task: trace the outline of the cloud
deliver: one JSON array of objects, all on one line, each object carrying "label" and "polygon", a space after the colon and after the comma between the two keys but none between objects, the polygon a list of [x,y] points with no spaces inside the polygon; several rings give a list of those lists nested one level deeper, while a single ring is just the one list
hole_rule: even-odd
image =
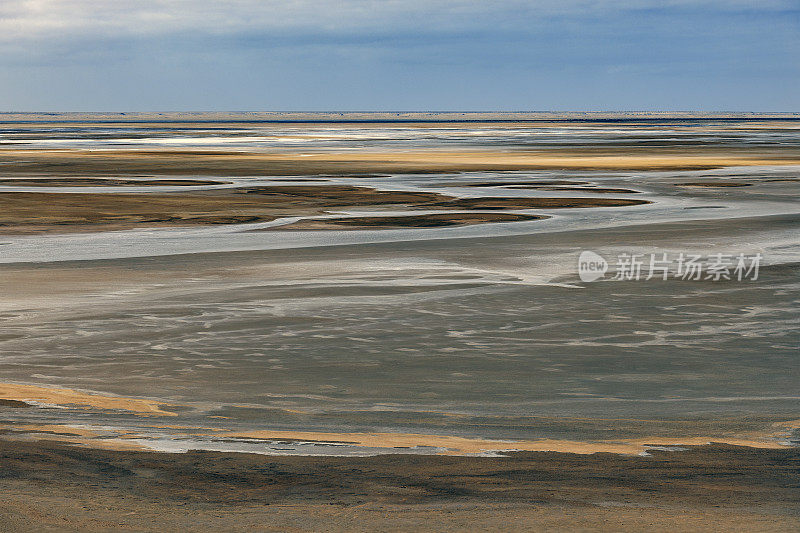
[{"label": "cloud", "polygon": [[9,109],[355,109],[432,108],[447,109],[730,108],[789,109],[797,106],[800,40],[798,0],[337,0],[0,0],[0,104]]},{"label": "cloud", "polygon": [[[576,16],[595,16],[624,11],[702,9],[716,11],[738,11],[755,9],[753,1],[747,0],[496,0],[490,2],[478,0],[134,0],[4,0],[0,6],[0,40],[7,42],[43,41],[73,38],[107,38],[148,37],[191,32],[209,35],[224,35],[259,32],[381,33],[403,31],[462,30],[474,27],[517,28],[551,17]],[[761,0],[756,8],[760,11],[792,9],[791,0]]]}]

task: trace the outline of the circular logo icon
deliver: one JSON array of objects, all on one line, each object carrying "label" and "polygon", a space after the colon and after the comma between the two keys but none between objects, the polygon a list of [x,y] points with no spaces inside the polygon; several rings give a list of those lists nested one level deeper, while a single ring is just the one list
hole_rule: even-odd
[{"label": "circular logo icon", "polygon": [[591,282],[603,277],[608,269],[608,262],[602,256],[592,251],[583,251],[580,255],[578,261],[578,273],[582,282]]}]

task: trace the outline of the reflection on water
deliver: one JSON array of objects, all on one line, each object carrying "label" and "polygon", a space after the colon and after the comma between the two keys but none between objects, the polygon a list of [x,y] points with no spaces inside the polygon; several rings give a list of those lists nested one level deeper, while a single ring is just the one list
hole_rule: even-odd
[{"label": "reflection on water", "polygon": [[[487,251],[459,265],[452,258],[469,253],[470,245],[419,248],[414,256],[404,256],[410,245],[388,260],[389,244],[372,251],[307,251],[304,260],[292,264],[263,252],[208,259],[226,267],[194,279],[165,271],[160,283],[123,288],[97,281],[94,292],[64,300],[65,308],[5,314],[0,372],[4,379],[69,386],[130,396],[153,397],[186,406],[183,423],[208,425],[207,416],[225,416],[226,424],[241,427],[452,433],[475,437],[592,439],[643,436],[659,432],[659,419],[689,421],[666,428],[679,434],[727,430],[730,416],[772,421],[795,415],[798,402],[798,263],[767,266],[757,282],[644,281],[579,283],[572,267],[558,284],[522,279],[527,259],[532,277],[542,260],[527,254],[546,253],[548,243],[532,243],[524,256],[524,238],[492,243],[494,252],[506,250],[491,270]],[[104,265],[109,280],[147,265],[145,259]],[[640,425],[555,422],[547,417],[585,419],[643,419]],[[180,268],[210,268],[201,257],[182,261]],[[171,259],[162,258],[148,274],[155,277]],[[623,242],[637,242],[635,232],[619,232]],[[587,232],[572,236],[576,244],[597,236]],[[43,412],[37,416],[61,418],[73,413]]]},{"label": "reflection on water", "polygon": [[[521,226],[396,231],[389,238],[379,232],[270,234],[241,232],[241,228],[122,233],[88,236],[6,238],[8,246],[3,273],[0,380],[70,387],[126,396],[158,398],[175,405],[169,425],[234,430],[263,429],[422,433],[501,439],[608,440],[654,436],[748,436],[798,416],[800,226],[796,183],[756,183],[745,191],[679,190],[671,185],[690,176],[793,177],[792,167],[693,172],[588,173],[563,171],[526,174],[637,188],[655,204],[629,210],[556,212],[552,219]],[[758,133],[696,131],[683,127],[640,130],[641,139],[614,130],[570,129],[478,130],[336,129],[336,136],[321,127],[304,129],[295,140],[323,148],[417,145],[508,146],[628,142],[798,143],[797,133],[765,130]],[[575,272],[578,255],[585,248],[613,256],[621,251],[763,253],[765,263],[758,281],[734,282],[641,281],[580,283]],[[154,419],[94,410],[43,408],[3,410],[3,421],[97,425],[134,430],[157,449],[180,450],[197,447],[271,453],[368,454],[379,450],[300,442],[229,440],[171,431]],[[180,142],[193,146],[226,142],[271,149],[284,141],[268,129],[179,131],[149,128],[84,132],[73,128],[4,133],[5,142],[74,146]],[[354,183],[465,194],[488,193],[450,185],[457,181],[519,179],[519,172],[474,175],[366,177]],[[490,194],[538,194],[495,188]],[[437,448],[419,448],[413,453],[435,453]],[[69,263],[34,262],[86,258]]]},{"label": "reflection on water", "polygon": [[279,123],[258,120],[234,122],[208,120],[149,122],[141,125],[133,118],[118,123],[87,120],[60,125],[56,116],[55,122],[0,124],[0,145],[21,148],[89,148],[93,149],[212,148],[227,150],[316,150],[346,151],[355,150],[463,149],[544,150],[562,148],[633,147],[669,147],[673,148],[707,146],[724,149],[779,145],[783,148],[800,148],[796,117],[760,121],[713,119],[612,120],[599,123],[563,120],[557,124],[544,120],[466,124],[446,121],[412,124],[401,121],[393,123]]}]

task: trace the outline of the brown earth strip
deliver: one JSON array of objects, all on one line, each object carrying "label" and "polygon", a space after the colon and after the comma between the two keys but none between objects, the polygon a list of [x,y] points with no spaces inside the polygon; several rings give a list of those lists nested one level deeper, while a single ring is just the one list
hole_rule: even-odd
[{"label": "brown earth strip", "polygon": [[[415,208],[443,207],[450,209],[505,209],[595,207],[609,207],[646,204],[650,202],[638,200],[603,198],[456,198],[431,192],[383,191],[370,188],[343,185],[299,186],[279,185],[242,188],[155,194],[0,192],[0,234],[25,234],[117,230],[145,227],[159,227],[250,223],[271,221],[283,216],[303,216],[323,214],[327,208],[341,208],[361,206],[408,206]],[[448,224],[443,218],[434,218],[429,221]],[[478,218],[473,218],[458,223],[476,223]],[[343,222],[348,227],[353,222]],[[365,225],[374,224],[366,220]]]},{"label": "brown earth strip", "polygon": [[531,209],[536,208],[547,209],[570,208],[611,207],[617,207],[649,204],[649,201],[632,199],[604,198],[551,198],[541,197],[524,198],[502,197],[484,197],[482,198],[461,198],[444,202],[438,202],[430,205],[455,209],[484,209],[488,210],[499,209]]},{"label": "brown earth strip", "polygon": [[0,399],[0,407],[21,408],[33,407],[33,404],[28,403],[23,401],[10,399]]},{"label": "brown earth strip", "polygon": [[459,187],[474,187],[478,188],[487,187],[497,187],[520,186],[524,186],[528,185],[535,186],[558,185],[563,185],[567,186],[572,185],[588,185],[590,182],[567,180],[538,180],[534,181],[500,181],[476,183],[464,183],[446,184],[446,186]]},{"label": "brown earth strip", "polygon": [[299,207],[332,207],[355,206],[370,206],[402,204],[406,205],[411,204],[423,205],[431,202],[446,201],[452,197],[430,192],[396,191],[386,191],[365,187],[342,185],[302,186],[279,185],[275,186],[259,186],[236,189],[235,194],[253,195],[276,207],[295,205]]},{"label": "brown earth strip", "polygon": [[291,224],[254,231],[283,230],[345,230],[368,229],[421,228],[463,226],[485,223],[513,222],[537,220],[548,217],[533,215],[498,213],[436,213],[422,215],[359,217],[344,217],[303,220]]},{"label": "brown earth strip", "polygon": [[524,185],[522,186],[510,186],[505,188],[512,189],[534,189],[548,191],[566,191],[585,192],[603,194],[609,193],[614,194],[639,194],[640,191],[624,188],[583,187],[557,186],[538,186]]},{"label": "brown earth strip", "polygon": [[564,180],[544,180],[540,181],[504,181],[477,183],[446,184],[445,186],[452,187],[496,188],[519,189],[536,189],[550,191],[585,191],[599,193],[610,193],[633,194],[641,193],[640,191],[624,188],[614,188],[594,187],[590,186],[588,182]]},{"label": "brown earth strip", "polygon": [[177,194],[165,195],[75,193],[77,194],[0,192],[0,234],[25,234],[120,230],[141,227],[159,227],[263,222],[273,220],[278,217],[255,201],[234,201],[228,197]]},{"label": "brown earth strip", "polygon": [[222,181],[200,180],[189,179],[183,180],[171,179],[143,179],[139,180],[127,179],[89,178],[27,178],[5,179],[0,178],[0,185],[7,186],[40,186],[44,187],[49,186],[81,187],[104,186],[202,186],[228,184],[229,182]]},{"label": "brown earth strip", "polygon": [[695,187],[718,188],[731,187],[744,187],[751,186],[751,183],[731,182],[715,182],[690,182],[675,184],[682,187]]},{"label": "brown earth strip", "polygon": [[452,198],[434,193],[393,191],[379,191],[366,187],[328,186],[278,186],[162,194],[76,193],[0,192],[0,234],[22,234],[130,229],[138,227],[159,227],[267,222],[282,216],[321,214],[325,208],[334,207],[421,204],[437,201],[445,201]]}]

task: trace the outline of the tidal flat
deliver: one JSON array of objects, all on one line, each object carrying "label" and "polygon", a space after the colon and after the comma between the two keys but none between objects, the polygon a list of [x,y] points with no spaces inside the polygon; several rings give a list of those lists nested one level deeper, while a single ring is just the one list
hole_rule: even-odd
[{"label": "tidal flat", "polygon": [[[455,530],[471,524],[491,529],[549,528],[596,530],[797,529],[800,354],[800,117],[792,115],[479,115],[218,115],[3,115],[0,125],[0,477],[0,520],[19,529],[146,529],[153,520],[172,528],[264,530],[377,529]],[[686,276],[679,258],[693,256],[707,267],[718,257],[732,261],[726,275]],[[594,282],[581,278],[578,261],[585,250],[607,259],[608,271]],[[737,257],[759,257],[758,271],[738,280],[733,267]],[[639,258],[639,275],[634,275],[622,258]]]}]

